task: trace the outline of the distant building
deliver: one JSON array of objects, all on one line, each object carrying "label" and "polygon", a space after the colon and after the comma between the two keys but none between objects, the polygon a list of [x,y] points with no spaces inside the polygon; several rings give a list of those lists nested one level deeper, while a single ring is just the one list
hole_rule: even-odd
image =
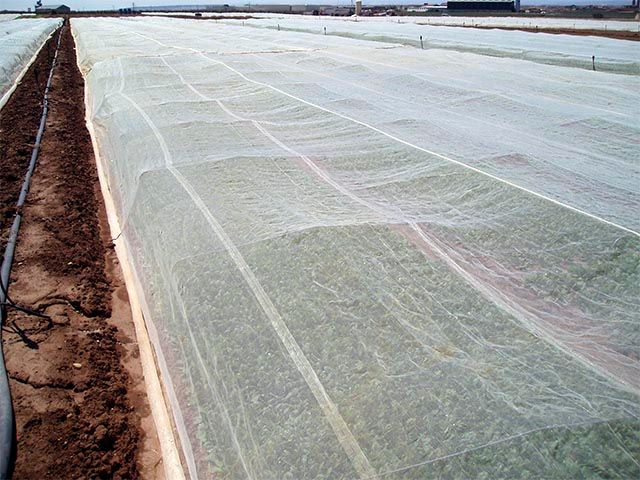
[{"label": "distant building", "polygon": [[447,7],[444,5],[424,5],[420,6],[410,6],[405,9],[409,13],[415,13],[419,14],[426,13],[441,13],[446,11]]},{"label": "distant building", "polygon": [[520,4],[519,0],[448,0],[447,5],[447,10],[458,11],[518,11]]},{"label": "distant building", "polygon": [[321,14],[331,16],[350,16],[354,14],[356,10],[352,7],[340,6],[332,6],[321,9]]},{"label": "distant building", "polygon": [[39,5],[41,6],[36,5],[35,12],[39,14],[61,14],[70,13],[71,11],[70,7],[63,5]]}]

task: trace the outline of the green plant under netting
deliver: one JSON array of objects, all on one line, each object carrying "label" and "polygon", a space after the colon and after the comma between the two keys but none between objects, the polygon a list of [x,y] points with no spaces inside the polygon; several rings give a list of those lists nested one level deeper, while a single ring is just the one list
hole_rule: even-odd
[{"label": "green plant under netting", "polygon": [[[195,478],[384,478],[634,478],[640,476],[640,238],[637,212],[640,204],[634,142],[637,137],[638,77],[575,69],[585,48],[607,48],[610,65],[625,70],[626,55],[616,43],[540,37],[528,48],[522,32],[493,32],[475,54],[468,53],[469,33],[462,29],[442,32],[443,47],[424,49],[364,40],[368,36],[413,34],[415,26],[378,25],[364,36],[361,22],[339,26],[354,38],[304,33],[309,24],[292,16],[280,29],[248,29],[239,25],[154,18],[72,20],[87,84],[89,113],[145,305],[145,316],[154,333],[189,473]],[[253,23],[270,26],[273,19]]]}]

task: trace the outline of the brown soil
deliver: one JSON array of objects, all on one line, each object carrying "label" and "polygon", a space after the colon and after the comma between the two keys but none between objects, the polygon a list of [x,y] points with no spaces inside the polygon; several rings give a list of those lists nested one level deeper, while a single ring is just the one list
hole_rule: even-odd
[{"label": "brown soil", "polygon": [[[146,397],[128,299],[110,237],[98,184],[91,141],[84,119],[84,83],[76,64],[74,43],[67,23],[62,29],[62,40],[50,95],[50,109],[40,155],[27,201],[14,264],[10,294],[15,302],[49,315],[50,321],[10,309],[7,323],[3,328],[3,343],[16,415],[18,450],[14,479],[162,478],[161,458]],[[0,125],[10,126],[23,121],[35,133],[40,115],[40,103],[21,90],[35,90],[28,85],[31,71],[12,99],[0,113]],[[23,147],[7,145],[2,159],[3,185],[19,188],[30,153],[29,136],[13,127],[10,132]],[[3,193],[0,199],[1,212],[9,212],[17,196]],[[49,53],[46,47],[35,65],[41,65]],[[12,177],[4,177],[5,164],[10,169]],[[36,118],[35,128],[29,118]]]},{"label": "brown soil", "polygon": [[55,39],[50,39],[44,46],[39,56],[24,76],[20,83],[21,87],[15,91],[3,109],[0,118],[0,186],[0,252],[4,252],[8,232],[15,213],[15,206],[25,172],[28,165],[40,120],[40,115],[24,115],[24,112],[35,112],[40,111],[43,95],[55,50]]},{"label": "brown soil", "polygon": [[547,28],[523,27],[518,26],[512,27],[502,27],[479,25],[468,25],[464,26],[460,25],[450,25],[451,27],[489,29],[514,30],[535,33],[560,34],[580,36],[594,36],[625,40],[640,41],[640,32],[628,31],[612,31],[584,29]]}]

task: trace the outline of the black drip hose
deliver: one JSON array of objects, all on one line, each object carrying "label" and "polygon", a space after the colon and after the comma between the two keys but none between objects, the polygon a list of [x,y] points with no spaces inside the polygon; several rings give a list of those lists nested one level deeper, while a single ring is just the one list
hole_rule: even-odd
[{"label": "black drip hose", "polygon": [[[60,30],[52,63],[43,98],[43,109],[39,127],[28,168],[23,183],[16,206],[16,214],[11,229],[0,269],[0,328],[4,325],[6,318],[6,305],[11,301],[8,297],[9,279],[14,256],[17,239],[22,219],[22,208],[25,203],[31,180],[37,161],[48,112],[48,96],[57,59],[61,39],[62,31]],[[6,479],[11,478],[15,461],[16,451],[16,439],[15,420],[8,379],[1,343],[0,344],[0,479]]]}]

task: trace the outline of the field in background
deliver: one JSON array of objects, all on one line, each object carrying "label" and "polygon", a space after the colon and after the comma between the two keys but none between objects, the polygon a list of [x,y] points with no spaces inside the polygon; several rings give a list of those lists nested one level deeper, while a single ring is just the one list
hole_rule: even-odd
[{"label": "field in background", "polygon": [[[606,19],[585,19],[550,17],[517,17],[501,16],[497,17],[485,16],[441,16],[357,17],[311,16],[307,15],[281,14],[254,12],[227,12],[221,13],[201,12],[202,17],[211,17],[248,16],[259,18],[305,20],[330,23],[334,22],[395,23],[405,24],[410,23],[437,26],[472,26],[495,27],[523,27],[545,29],[562,29],[623,31],[638,32],[640,28],[640,22],[631,20],[625,21]],[[175,16],[194,17],[194,12],[142,12],[142,15],[157,16]]]}]

